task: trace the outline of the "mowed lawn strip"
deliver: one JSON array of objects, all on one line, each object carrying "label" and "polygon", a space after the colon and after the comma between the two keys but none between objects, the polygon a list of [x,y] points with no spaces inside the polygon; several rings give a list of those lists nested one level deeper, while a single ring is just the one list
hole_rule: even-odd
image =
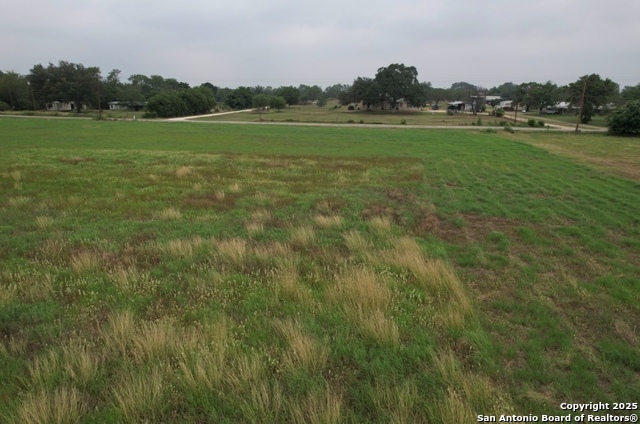
[{"label": "mowed lawn strip", "polygon": [[[470,422],[478,414],[560,414],[559,404],[567,400],[615,402],[638,399],[640,234],[638,183],[527,144],[523,134],[375,129],[214,126],[166,123],[23,120],[0,118],[0,312],[1,359],[0,417],[21,422],[50,421],[58,415],[89,422],[156,421],[336,421]],[[588,150],[607,140],[632,148],[633,140],[597,136],[582,137]]]}]

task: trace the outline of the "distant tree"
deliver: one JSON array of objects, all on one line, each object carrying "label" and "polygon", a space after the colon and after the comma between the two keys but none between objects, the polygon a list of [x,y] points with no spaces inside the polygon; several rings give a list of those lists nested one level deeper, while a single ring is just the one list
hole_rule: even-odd
[{"label": "distant tree", "polygon": [[[195,88],[194,88],[177,93],[180,99],[182,99],[186,106],[185,115],[196,115],[208,113],[212,109],[213,105],[210,99],[206,94],[207,89]],[[169,94],[175,94],[174,92]]]},{"label": "distant tree", "polygon": [[286,107],[286,100],[284,97],[280,96],[272,96],[270,99],[270,107],[279,111],[284,108]]},{"label": "distant tree", "polygon": [[233,109],[244,109],[251,108],[253,103],[253,97],[254,95],[251,89],[247,87],[238,87],[229,94],[225,100],[226,105]]},{"label": "distant tree", "polygon": [[266,94],[256,94],[253,98],[252,102],[253,108],[260,109],[265,109],[270,104],[271,96],[270,96]]},{"label": "distant tree", "polygon": [[83,65],[64,61],[60,61],[57,65],[50,63],[46,68],[40,64],[33,67],[30,71],[28,79],[34,91],[34,95],[40,100],[41,104],[48,101],[75,102],[76,110],[80,111],[83,105],[95,104],[100,102],[102,87],[102,80],[99,67],[87,67]]},{"label": "distant tree", "polygon": [[428,90],[427,95],[427,99],[432,102],[435,106],[437,106],[439,102],[447,99],[447,90],[443,88],[433,88],[433,87]]},{"label": "distant tree", "polygon": [[33,104],[29,87],[26,77],[17,73],[12,71],[4,72],[0,72],[0,101],[5,103],[9,109],[18,110],[33,109]]},{"label": "distant tree", "polygon": [[552,106],[557,103],[560,98],[557,85],[554,84],[549,81],[547,83],[543,84],[535,82],[524,83],[518,86],[515,92],[514,99],[519,104],[525,103],[527,111],[533,109],[539,112],[548,106]]},{"label": "distant tree", "polygon": [[148,113],[154,114],[159,117],[168,118],[180,116],[185,116],[189,114],[189,107],[186,102],[182,99],[178,93],[160,93],[149,99],[149,100],[146,106]]},{"label": "distant tree", "polygon": [[107,108],[107,104],[112,101],[120,101],[119,95],[122,84],[120,81],[120,77],[121,71],[117,69],[113,69],[107,76],[102,82],[102,106]]},{"label": "distant tree", "polygon": [[300,100],[300,92],[298,88],[291,86],[284,86],[276,89],[276,95],[284,97],[288,105],[295,105],[299,104]]},{"label": "distant tree", "polygon": [[327,99],[325,95],[323,94],[321,94],[319,98],[316,101],[316,105],[321,108],[323,108],[327,103]]},{"label": "distant tree", "polygon": [[608,127],[609,133],[617,135],[627,135],[640,136],[640,100],[633,100],[614,110],[608,117]]},{"label": "distant tree", "polygon": [[204,87],[210,89],[213,94],[216,95],[219,88],[219,87],[216,86],[209,82],[202,83],[200,87]]},{"label": "distant tree", "polygon": [[384,101],[384,99],[379,85],[376,80],[366,77],[357,77],[352,84],[346,99],[347,100],[346,104],[362,102],[364,107],[368,109],[381,105]]},{"label": "distant tree", "polygon": [[116,99],[123,102],[130,103],[141,103],[144,101],[144,97],[142,94],[140,85],[136,84],[126,83],[122,83],[118,88],[116,95]]},{"label": "distant tree", "polygon": [[518,86],[512,82],[506,82],[498,86],[492,88],[488,91],[488,95],[496,95],[501,97],[501,99],[508,100],[515,100],[515,91]]},{"label": "distant tree", "polygon": [[184,91],[190,88],[189,84],[184,82],[180,82],[173,78],[168,78],[166,79],[161,76],[157,75],[146,76],[141,74],[134,74],[129,77],[130,82],[135,85],[139,85],[142,94],[145,99],[149,99],[159,93],[174,92]]},{"label": "distant tree", "polygon": [[314,85],[315,86],[300,85],[298,89],[300,92],[300,102],[308,102],[318,100],[322,96],[323,92],[320,86]]},{"label": "distant tree", "polygon": [[471,101],[472,96],[477,96],[478,92],[477,86],[466,82],[457,82],[452,84],[448,91],[448,96],[449,100]]},{"label": "distant tree", "polygon": [[640,84],[639,84],[635,86],[625,86],[621,93],[621,98],[626,102],[627,102],[635,100],[640,100]]},{"label": "distant tree", "polygon": [[397,101],[402,98],[409,104],[415,106],[422,106],[424,102],[423,90],[417,78],[418,73],[415,67],[402,64],[392,64],[386,67],[379,68],[375,77],[375,81],[379,88],[382,100],[386,101],[390,104],[391,108],[395,107]]},{"label": "distant tree", "polygon": [[619,85],[608,78],[603,80],[598,74],[584,75],[578,80],[568,85],[566,90],[567,94],[567,100],[575,105],[579,105],[586,82],[586,88],[582,113],[580,117],[581,122],[585,124],[591,121],[592,117],[600,106],[606,106],[609,101],[619,92]]},{"label": "distant tree", "polygon": [[343,84],[334,84],[336,85],[329,86],[325,88],[324,93],[326,97],[326,98],[330,98],[339,99],[340,96],[342,92],[346,91],[349,89],[349,85]]}]

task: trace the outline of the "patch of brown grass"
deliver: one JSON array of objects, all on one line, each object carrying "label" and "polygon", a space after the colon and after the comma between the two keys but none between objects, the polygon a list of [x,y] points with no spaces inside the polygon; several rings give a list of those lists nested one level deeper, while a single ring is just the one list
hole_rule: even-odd
[{"label": "patch of brown grass", "polygon": [[367,239],[362,236],[357,230],[351,230],[343,234],[343,236],[346,245],[349,250],[354,253],[359,253],[366,252],[370,248],[370,244]]},{"label": "patch of brown grass", "polygon": [[216,246],[218,254],[223,258],[233,263],[238,264],[243,262],[247,254],[247,244],[245,240],[234,238],[236,239],[222,240],[217,241]]},{"label": "patch of brown grass", "polygon": [[292,406],[291,413],[291,418],[294,423],[331,424],[336,424],[343,421],[343,408],[342,395],[327,385],[324,391],[316,390],[308,394],[306,398]]},{"label": "patch of brown grass", "polygon": [[276,320],[274,323],[275,328],[284,336],[288,343],[290,350],[284,355],[284,364],[291,370],[302,368],[310,372],[320,372],[325,368],[329,354],[329,350],[327,344],[319,341],[310,335],[306,333],[302,327],[298,322],[290,320]]},{"label": "patch of brown grass", "polygon": [[72,255],[70,260],[70,264],[73,270],[77,273],[81,273],[93,271],[99,268],[101,264],[101,259],[99,255],[94,252],[86,250],[84,250]]},{"label": "patch of brown grass", "polygon": [[358,268],[350,270],[343,275],[336,279],[335,284],[328,289],[326,294],[329,300],[333,302],[341,305],[349,311],[362,312],[366,314],[379,310],[383,311],[387,309],[391,301],[391,292],[386,285],[379,283],[375,273],[365,268]]},{"label": "patch of brown grass", "polygon": [[293,245],[300,247],[309,247],[315,240],[315,232],[311,227],[307,226],[303,226],[301,227],[297,227],[292,229],[290,239]]},{"label": "patch of brown grass", "polygon": [[157,409],[161,406],[166,383],[160,371],[156,368],[150,374],[134,373],[125,371],[115,383],[112,392],[114,401],[126,419],[131,422],[141,422],[142,417],[147,420],[154,418]]},{"label": "patch of brown grass", "polygon": [[19,423],[27,424],[58,424],[75,423],[79,422],[86,408],[79,391],[74,388],[61,387],[52,392],[46,391],[42,391],[36,394],[29,393],[23,398],[18,410]]},{"label": "patch of brown grass", "polygon": [[192,167],[188,166],[181,166],[175,170],[175,176],[179,178],[183,178],[191,174],[192,174]]},{"label": "patch of brown grass", "polygon": [[37,217],[36,218],[36,224],[38,228],[42,230],[47,228],[49,227],[53,224],[54,220],[53,218],[46,216],[39,216]]},{"label": "patch of brown grass", "polygon": [[176,220],[181,218],[182,217],[182,213],[177,209],[172,207],[169,207],[161,211],[156,214],[156,217],[161,220]]},{"label": "patch of brown grass", "polygon": [[318,226],[322,228],[339,227],[343,224],[343,218],[337,215],[315,215],[314,220]]},{"label": "patch of brown grass", "polygon": [[369,224],[377,233],[382,234],[389,232],[391,228],[391,221],[388,217],[384,216],[377,216],[373,217],[369,220]]}]

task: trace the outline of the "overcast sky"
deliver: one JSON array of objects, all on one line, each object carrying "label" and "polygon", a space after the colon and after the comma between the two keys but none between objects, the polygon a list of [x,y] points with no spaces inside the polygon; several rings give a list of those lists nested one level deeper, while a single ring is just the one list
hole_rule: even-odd
[{"label": "overcast sky", "polygon": [[35,64],[64,60],[89,66],[99,66],[104,76],[112,69],[120,69],[125,80],[131,74],[160,75],[197,85],[207,81],[220,86],[279,86],[283,85],[351,83],[356,76],[374,76],[377,69],[395,62],[417,67],[420,81],[430,81],[435,87],[449,87],[453,82],[465,81],[491,88],[504,82],[551,81],[561,84],[571,82],[586,74],[597,73],[624,86],[640,84],[640,0],[540,0],[523,2],[516,0],[325,0],[321,1],[287,0],[188,0],[178,1],[156,0],[22,0],[18,1],[0,0],[0,69],[27,74]]}]

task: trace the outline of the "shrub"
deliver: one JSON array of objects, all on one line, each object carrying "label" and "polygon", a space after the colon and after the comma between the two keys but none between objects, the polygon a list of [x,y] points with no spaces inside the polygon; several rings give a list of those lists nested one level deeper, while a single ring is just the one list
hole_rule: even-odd
[{"label": "shrub", "polygon": [[503,117],[505,113],[504,109],[498,107],[494,109],[494,113],[496,117]]},{"label": "shrub", "polygon": [[406,119],[403,119],[400,121],[401,125],[406,125],[407,122]]},{"label": "shrub", "polygon": [[8,103],[1,101],[0,102],[0,111],[6,111],[11,109],[11,107]]},{"label": "shrub", "polygon": [[351,111],[355,110],[355,106],[353,105],[349,105],[348,108],[349,111]]},{"label": "shrub", "polygon": [[505,131],[510,133],[514,133],[515,132],[512,127],[511,125],[505,125],[504,128]]},{"label": "shrub", "polygon": [[482,126],[483,124],[482,118],[479,117],[477,120],[476,125],[478,126]]},{"label": "shrub", "polygon": [[619,135],[632,135],[636,136],[640,135],[640,100],[637,100],[629,102],[615,110],[608,116],[608,121],[609,133]]},{"label": "shrub", "polygon": [[163,118],[167,118],[179,116],[183,116],[188,115],[189,107],[185,101],[176,93],[161,93],[152,97],[149,101],[146,107],[149,114],[154,113],[158,116]]},{"label": "shrub", "polygon": [[537,123],[539,127],[543,127],[545,126],[545,122],[542,120],[538,120]]},{"label": "shrub", "polygon": [[364,124],[364,120],[361,119],[359,122],[360,124]]},{"label": "shrub", "polygon": [[447,109],[447,115],[452,116],[454,115],[454,111],[450,109]]},{"label": "shrub", "polygon": [[527,124],[531,127],[535,127],[537,124],[536,120],[532,118],[530,118],[529,120],[528,118]]}]

